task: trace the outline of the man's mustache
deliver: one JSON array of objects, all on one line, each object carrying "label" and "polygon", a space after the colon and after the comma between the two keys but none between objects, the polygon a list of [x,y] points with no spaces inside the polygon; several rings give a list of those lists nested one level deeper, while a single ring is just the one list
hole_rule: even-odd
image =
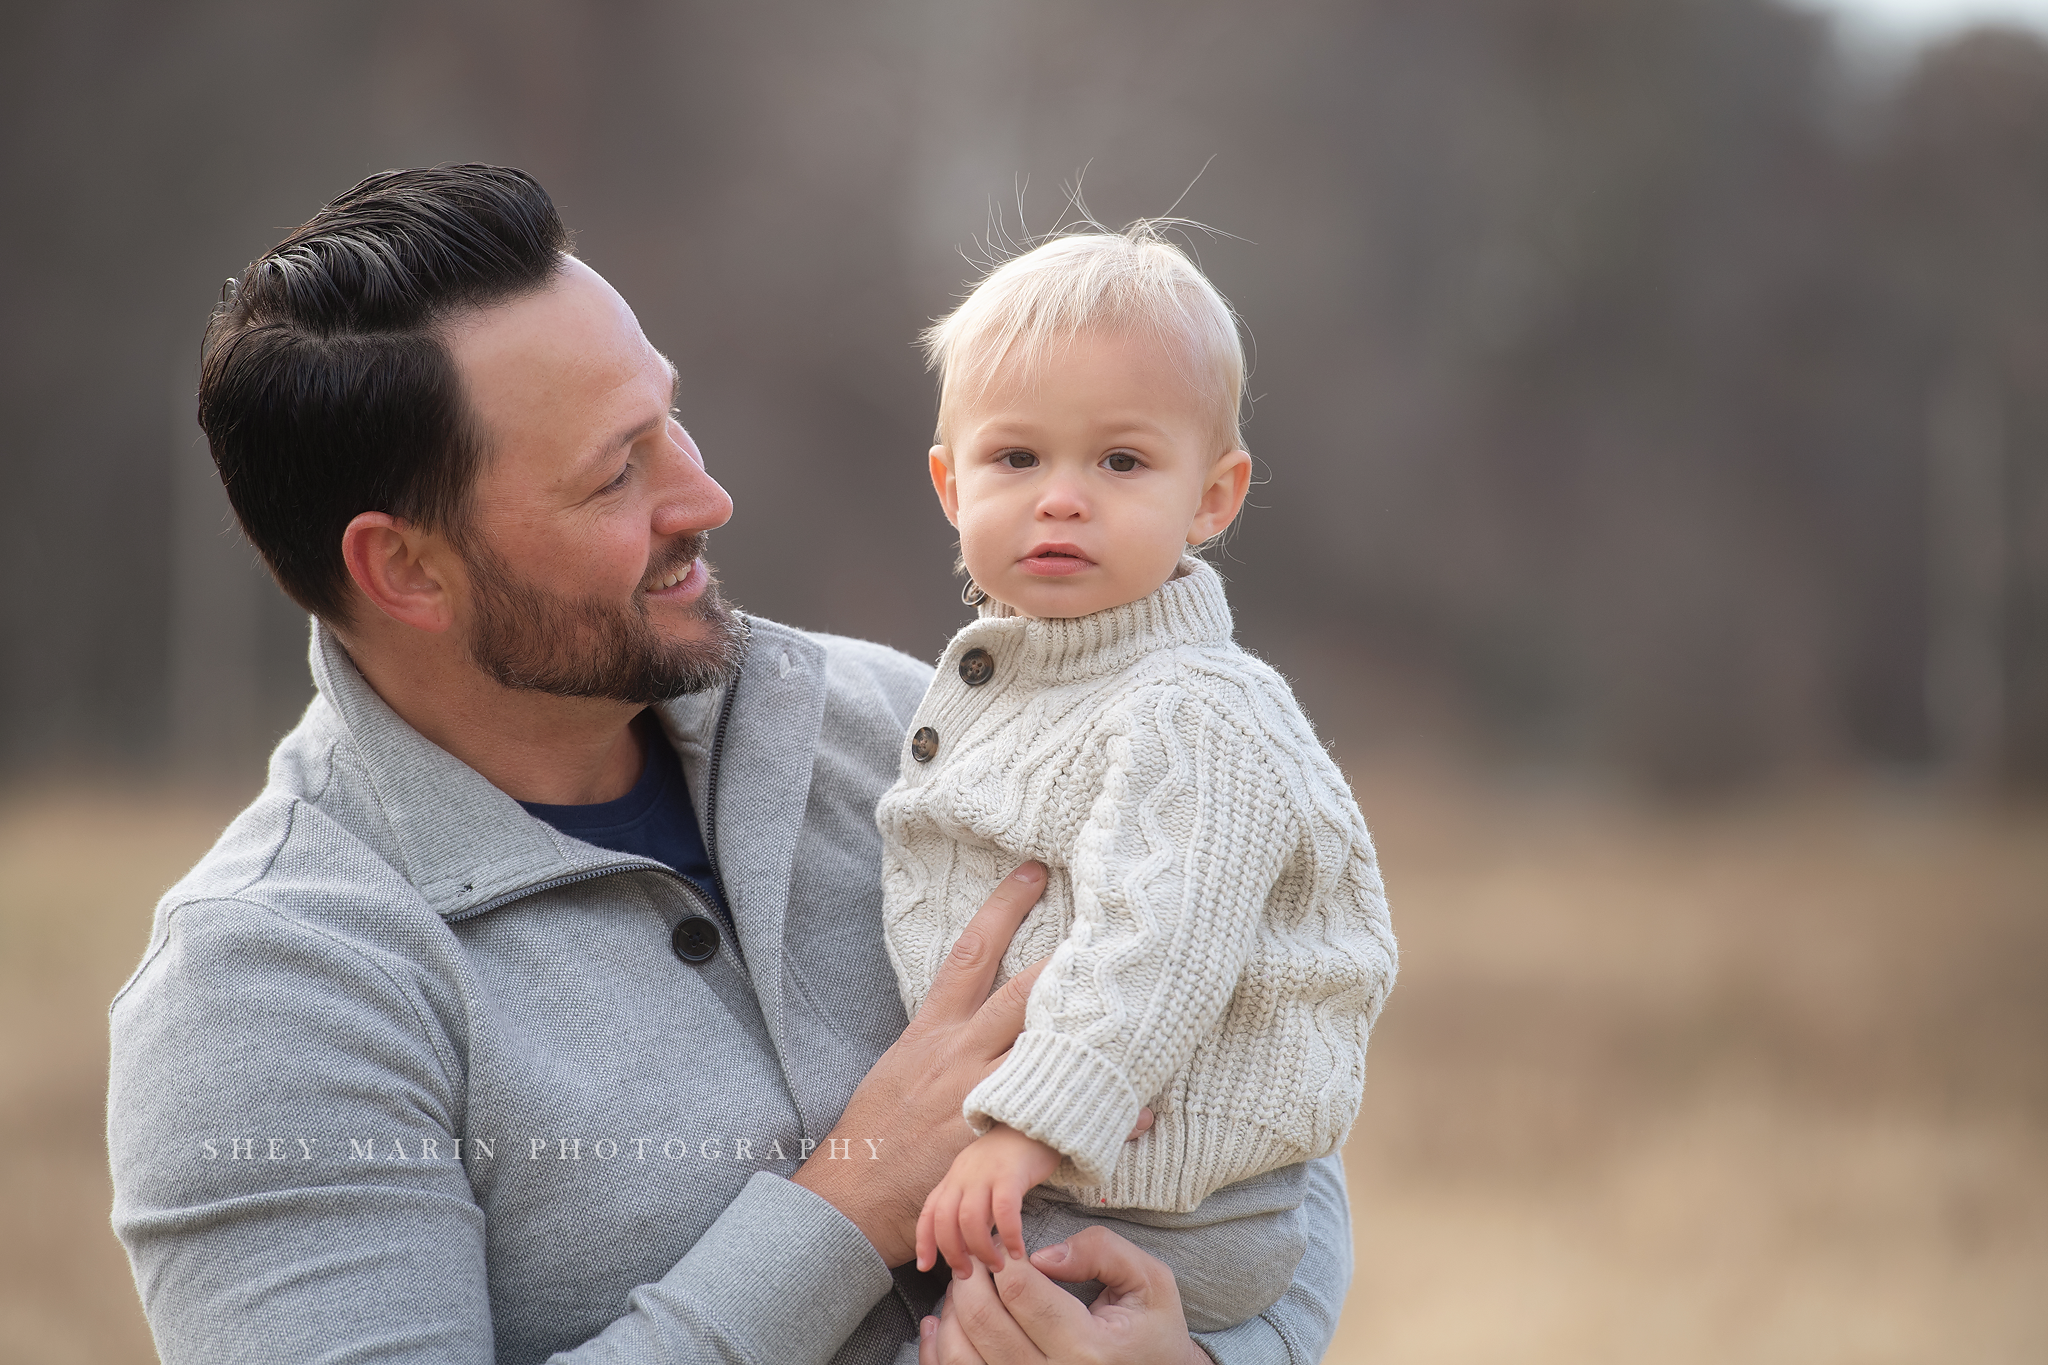
[{"label": "man's mustache", "polygon": [[700,531],[686,534],[663,549],[643,576],[642,583],[656,583],[671,573],[683,568],[702,556],[708,538],[707,533]]}]

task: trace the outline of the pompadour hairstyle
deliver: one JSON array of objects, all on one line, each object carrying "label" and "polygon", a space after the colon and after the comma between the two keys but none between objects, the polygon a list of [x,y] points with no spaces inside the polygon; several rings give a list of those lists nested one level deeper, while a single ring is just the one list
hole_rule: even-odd
[{"label": "pompadour hairstyle", "polygon": [[481,452],[455,364],[438,328],[452,313],[507,301],[548,286],[571,242],[548,193],[522,170],[484,165],[445,165],[375,174],[339,197],[231,281],[204,334],[198,416],[236,516],[285,592],[302,607],[333,623],[346,624],[350,599],[340,537],[355,515],[373,510],[459,535]]},{"label": "pompadour hairstyle", "polygon": [[1187,381],[1197,394],[1214,394],[1219,437],[1229,442],[1222,450],[1242,446],[1240,408],[1246,366],[1237,318],[1227,301],[1181,248],[1163,236],[1167,228],[1200,226],[1175,219],[1140,219],[1115,232],[1089,221],[993,266],[975,285],[959,307],[925,331],[921,338],[928,365],[941,376],[937,439],[942,443],[959,404],[979,396],[1001,375],[1028,382],[1057,350],[1077,335],[1096,330],[1126,331],[1148,336],[1173,349]]}]

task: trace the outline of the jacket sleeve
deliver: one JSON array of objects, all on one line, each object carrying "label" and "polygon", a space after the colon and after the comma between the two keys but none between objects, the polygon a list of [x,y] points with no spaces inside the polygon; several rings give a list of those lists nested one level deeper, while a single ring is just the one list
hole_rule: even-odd
[{"label": "jacket sleeve", "polygon": [[1340,1156],[1334,1154],[1306,1163],[1307,1183],[1300,1211],[1306,1234],[1306,1249],[1287,1290],[1278,1301],[1257,1316],[1229,1330],[1195,1334],[1196,1342],[1220,1365],[1310,1365],[1322,1359],[1332,1341],[1353,1271],[1352,1237],[1345,1177]]},{"label": "jacket sleeve", "polygon": [[1141,692],[1104,722],[1109,765],[1103,786],[1077,838],[1072,862],[1074,925],[1033,988],[1025,1028],[1005,1063],[971,1092],[965,1104],[971,1121],[1001,1121],[1060,1150],[1088,1183],[1106,1182],[1138,1113],[1225,1014],[1256,936],[1261,911],[1295,838],[1296,818],[1262,746],[1234,722],[1172,685]]},{"label": "jacket sleeve", "polygon": [[[109,1116],[115,1230],[127,1248],[160,1356],[169,1365],[188,1362],[365,1360],[488,1364],[494,1357],[486,1224],[453,1139],[464,1131],[462,1061],[424,994],[398,968],[335,936],[245,901],[204,901],[174,910],[139,973],[113,1004]],[[826,1361],[892,1283],[879,1255],[829,1203],[791,1183],[761,1172],[667,1275],[632,1292],[622,1314],[592,1340],[556,1358],[565,1362]],[[420,1139],[437,1138],[431,1158]]]}]

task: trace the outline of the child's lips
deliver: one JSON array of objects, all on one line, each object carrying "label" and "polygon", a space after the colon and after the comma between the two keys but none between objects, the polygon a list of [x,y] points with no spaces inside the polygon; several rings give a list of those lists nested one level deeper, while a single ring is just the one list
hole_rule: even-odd
[{"label": "child's lips", "polygon": [[1017,562],[1022,571],[1033,576],[1052,577],[1071,576],[1097,566],[1077,547],[1064,544],[1038,546]]}]

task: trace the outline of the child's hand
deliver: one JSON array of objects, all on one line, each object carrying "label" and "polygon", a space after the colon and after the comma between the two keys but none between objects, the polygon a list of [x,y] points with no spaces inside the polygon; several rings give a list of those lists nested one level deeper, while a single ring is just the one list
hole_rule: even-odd
[{"label": "child's hand", "polygon": [[[917,1267],[928,1271],[942,1252],[957,1276],[967,1275],[970,1255],[993,1269],[1005,1264],[1004,1250],[1021,1261],[1026,1255],[1021,1226],[1022,1194],[1049,1178],[1061,1161],[1060,1152],[1000,1123],[959,1152],[946,1175],[927,1197],[917,1224]],[[992,1225],[1000,1232],[1001,1246],[991,1237]]]}]

